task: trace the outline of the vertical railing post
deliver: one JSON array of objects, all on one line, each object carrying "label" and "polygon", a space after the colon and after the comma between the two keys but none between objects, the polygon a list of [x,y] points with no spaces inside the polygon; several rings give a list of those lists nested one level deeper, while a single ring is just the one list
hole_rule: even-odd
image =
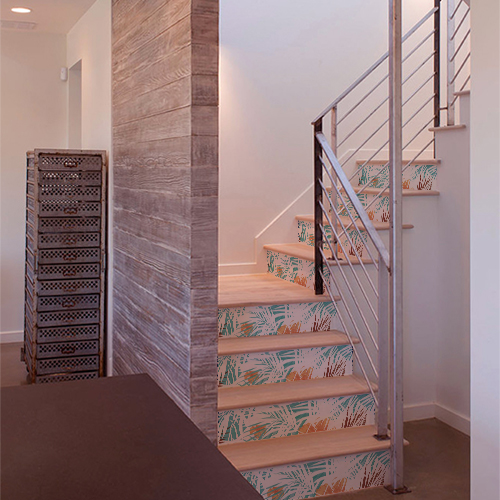
[{"label": "vertical railing post", "polygon": [[323,197],[322,186],[321,186],[323,175],[322,152],[322,148],[315,134],[322,133],[322,118],[314,123],[314,196],[315,236],[315,291],[316,295],[322,295],[324,292],[324,287],[323,278],[321,273],[323,269],[323,256],[321,252],[323,245],[323,235],[321,229],[323,222],[323,214],[321,204]]},{"label": "vertical railing post", "polygon": [[[338,138],[337,129],[338,121],[337,112],[337,108],[338,107],[334,106],[331,111],[331,147],[336,157],[337,155],[337,142]],[[341,201],[337,199],[337,192],[332,185],[331,198],[332,204],[335,209],[339,204],[340,206]],[[337,240],[332,234],[333,242],[333,247],[335,254],[339,259],[339,245]],[[340,234],[338,230],[339,226],[337,218],[332,213],[334,228],[335,230],[333,234]],[[334,182],[337,182],[337,176],[333,170],[332,175]]]},{"label": "vertical railing post", "polygon": [[377,427],[377,438],[381,440],[388,439],[388,417],[389,395],[390,384],[389,379],[389,272],[387,268],[384,264],[381,255],[379,255],[378,286],[378,345],[379,349],[378,354],[378,369],[379,373],[378,384],[378,404],[377,419],[376,423]]},{"label": "vertical railing post", "polygon": [[455,75],[455,61],[453,57],[455,50],[455,41],[453,36],[455,29],[455,0],[448,0],[447,9],[447,76],[446,74],[447,82],[447,125],[450,126],[455,124],[455,102],[454,98],[455,88],[455,83],[454,79]]},{"label": "vertical railing post", "polygon": [[434,127],[440,127],[441,103],[441,73],[440,69],[441,65],[440,63],[441,55],[441,0],[435,0],[435,6],[438,10],[434,13]]},{"label": "vertical railing post", "polygon": [[403,293],[402,264],[402,18],[402,0],[390,0],[389,71],[389,128],[390,170],[390,219],[391,223],[390,238],[391,271],[390,280],[390,345],[391,361],[390,365],[391,393],[391,491],[397,493],[406,491],[403,481],[403,447],[404,443],[403,432],[403,310],[402,297]]}]

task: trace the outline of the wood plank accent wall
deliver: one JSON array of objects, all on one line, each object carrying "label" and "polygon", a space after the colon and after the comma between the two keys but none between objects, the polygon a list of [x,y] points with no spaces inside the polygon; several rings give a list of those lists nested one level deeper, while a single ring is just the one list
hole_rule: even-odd
[{"label": "wood plank accent wall", "polygon": [[218,0],[113,0],[113,140],[114,162],[114,308],[113,322],[114,374],[148,373],[174,400],[191,419],[215,442],[217,421],[217,285],[218,263]]}]

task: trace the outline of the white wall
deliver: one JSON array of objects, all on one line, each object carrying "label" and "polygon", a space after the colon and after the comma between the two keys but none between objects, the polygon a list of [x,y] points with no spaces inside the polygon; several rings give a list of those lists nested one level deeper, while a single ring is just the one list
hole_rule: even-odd
[{"label": "white wall", "polygon": [[104,149],[111,152],[111,0],[98,0],[66,35],[1,30],[1,198],[1,290],[0,333],[5,334],[1,338],[11,341],[20,339],[23,328],[25,220],[25,154],[28,149],[39,148],[65,148],[69,146],[69,102],[68,83],[60,81],[60,67],[73,67],[80,59],[82,63],[82,98],[81,147],[85,149]]},{"label": "white wall", "polygon": [[94,4],[75,25],[67,35],[67,66],[71,67],[81,60],[82,82],[82,149],[104,149],[110,152],[111,146],[111,0],[97,0]]},{"label": "white wall", "polygon": [[[108,270],[112,269],[113,265],[112,260],[113,252],[112,227],[113,223],[112,200],[113,173],[112,169],[111,88],[111,15],[112,9],[111,0],[97,0],[93,5],[67,34],[67,66],[71,67],[81,61],[81,107],[82,111],[81,136],[82,149],[100,149],[108,151],[109,156],[108,197],[109,201],[108,212]],[[112,372],[112,272],[108,276],[108,347],[107,352],[108,364],[107,368],[108,374]]]},{"label": "white wall", "polygon": [[436,292],[437,309],[436,354],[436,416],[464,432],[470,433],[470,281],[469,277],[470,255],[470,114],[470,96],[459,97],[459,107],[460,123],[468,127],[461,130],[443,131],[436,133],[436,153],[442,162],[438,169],[440,195],[437,201],[437,263],[436,276],[438,285]]},{"label": "white wall", "polygon": [[472,469],[471,500],[500,499],[499,471],[500,464],[500,312],[500,110],[500,10],[498,1],[494,0],[471,1],[472,27],[471,138],[471,276],[471,403]]},{"label": "white wall", "polygon": [[[312,193],[284,215],[281,230],[262,235],[254,252],[254,238],[312,183],[312,133],[311,120],[378,58],[387,50],[387,0],[355,0],[348,2],[325,0],[298,0],[291,2],[284,0],[221,0],[220,124],[220,272],[226,274],[257,271],[254,265],[242,266],[238,264],[253,262],[263,243],[278,243],[287,241],[274,239],[294,236],[294,215],[301,211],[311,213]],[[418,21],[435,3],[431,0],[407,0],[405,4],[404,25],[408,28]]]},{"label": "white wall", "polygon": [[67,129],[66,124],[66,84],[60,80],[60,68],[66,65],[66,39],[65,35],[31,33],[1,30],[1,219],[1,259],[0,276],[1,288],[0,333],[16,332],[17,336],[6,336],[19,339],[23,327],[25,220],[26,151],[36,148],[61,148],[66,146]]}]

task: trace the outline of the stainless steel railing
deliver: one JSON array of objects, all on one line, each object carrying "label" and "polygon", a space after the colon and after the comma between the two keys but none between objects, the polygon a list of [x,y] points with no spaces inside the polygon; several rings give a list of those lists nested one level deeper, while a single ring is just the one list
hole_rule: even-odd
[{"label": "stainless steel railing", "polygon": [[456,121],[455,118],[455,107],[458,96],[456,94],[457,88],[459,92],[466,90],[470,82],[470,59],[471,55],[470,40],[471,29],[470,28],[470,6],[463,0],[458,0],[457,4],[455,0],[448,0],[447,11],[447,108],[447,125],[454,125]]},{"label": "stainless steel railing", "polygon": [[[328,292],[331,297],[340,295],[339,318],[352,346],[360,371],[369,385],[377,411],[377,436],[381,439],[391,439],[391,478],[393,492],[404,492],[403,468],[402,324],[403,320],[402,291],[402,181],[404,172],[425,153],[434,157],[434,136],[429,126],[440,127],[442,113],[446,112],[447,125],[455,124],[456,89],[465,90],[470,80],[470,8],[465,0],[447,0],[446,18],[441,16],[444,2],[435,0],[435,6],[403,37],[401,31],[401,0],[390,0],[390,27],[389,50],[314,119],[315,223],[315,245],[316,293]],[[387,221],[391,223],[389,249],[384,245],[372,220],[372,207],[389,194]],[[441,39],[445,29],[447,41],[445,81],[441,69]],[[368,167],[376,161],[379,165],[376,184],[364,175]],[[371,202],[363,199],[368,192],[372,197]],[[365,155],[366,160],[356,161],[360,155]],[[371,386],[372,381],[378,384],[377,391]],[[389,437],[389,416],[391,432]]]}]

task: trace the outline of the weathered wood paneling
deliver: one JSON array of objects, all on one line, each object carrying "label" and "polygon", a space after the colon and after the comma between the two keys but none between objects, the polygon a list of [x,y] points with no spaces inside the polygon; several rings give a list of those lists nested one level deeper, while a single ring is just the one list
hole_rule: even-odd
[{"label": "weathered wood paneling", "polygon": [[114,163],[114,369],[117,374],[148,372],[210,438],[215,440],[217,395],[217,299],[218,158],[218,0],[113,0],[113,141]]}]

